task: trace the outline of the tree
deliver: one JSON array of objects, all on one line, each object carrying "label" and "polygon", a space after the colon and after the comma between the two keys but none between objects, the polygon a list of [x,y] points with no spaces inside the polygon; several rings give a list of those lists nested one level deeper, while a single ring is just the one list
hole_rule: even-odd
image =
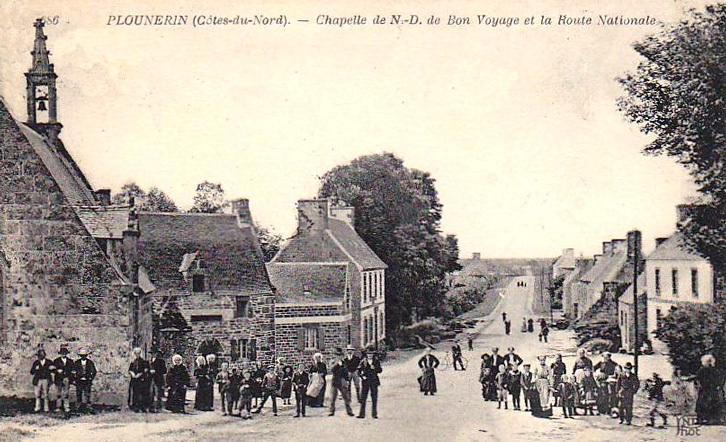
[{"label": "tree", "polygon": [[193,206],[190,210],[190,212],[197,213],[220,213],[229,204],[225,199],[225,193],[221,185],[217,183],[212,183],[208,181],[205,181],[197,185],[196,190],[196,194],[193,200]]},{"label": "tree", "polygon": [[551,283],[547,289],[552,305],[552,309],[562,309],[563,293],[563,284],[565,279],[565,275],[559,275],[553,279]]},{"label": "tree", "polygon": [[270,229],[263,227],[257,227],[256,229],[265,262],[270,262],[278,252],[283,239],[281,235],[275,233]]},{"label": "tree", "polygon": [[160,189],[156,187],[152,187],[147,194],[139,185],[134,182],[130,182],[123,185],[119,193],[113,195],[111,203],[119,205],[124,204],[129,204],[132,196],[138,210],[149,212],[179,212],[178,208],[172,199]]},{"label": "tree", "polygon": [[387,325],[391,330],[411,322],[412,318],[433,315],[440,315],[446,290],[446,273],[459,269],[458,260],[458,245],[455,235],[443,236],[440,231],[441,207],[435,187],[435,181],[428,173],[406,168],[401,160],[389,153],[359,157],[349,164],[336,167],[328,172],[321,178],[320,197],[331,199],[333,203],[343,202],[354,207],[356,212],[355,228],[357,232],[383,261],[389,266],[386,276],[386,313]]},{"label": "tree", "polygon": [[724,335],[726,331],[726,305],[687,304],[683,304],[676,307],[672,307],[670,312],[659,320],[655,334],[657,338],[665,342],[668,347],[669,358],[672,364],[686,375],[695,374],[700,366],[700,357],[706,354],[713,354],[719,367],[723,368],[726,360],[726,340]]},{"label": "tree", "polygon": [[164,192],[156,187],[152,187],[149,191],[145,202],[141,210],[156,212],[178,212],[179,210],[174,201]]},{"label": "tree", "polygon": [[685,19],[635,44],[634,48],[643,58],[634,73],[630,73],[619,79],[625,91],[625,96],[618,101],[619,107],[627,119],[640,126],[641,131],[654,137],[652,142],[645,147],[645,154],[670,156],[686,167],[698,187],[700,196],[691,209],[688,218],[679,224],[679,229],[684,235],[688,243],[709,260],[718,269],[723,269],[726,264],[726,227],[723,222],[726,212],[726,5],[707,6],[702,12],[691,10]]}]

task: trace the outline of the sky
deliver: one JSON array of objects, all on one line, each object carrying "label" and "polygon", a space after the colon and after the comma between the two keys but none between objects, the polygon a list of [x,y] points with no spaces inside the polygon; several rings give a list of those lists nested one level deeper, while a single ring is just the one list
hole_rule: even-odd
[{"label": "sky", "polygon": [[[183,208],[190,208],[196,184],[205,180],[221,183],[229,198],[249,197],[254,221],[287,237],[295,230],[295,201],[316,195],[320,175],[361,155],[391,151],[409,166],[432,173],[443,205],[442,231],[457,235],[463,258],[476,251],[487,257],[553,257],[570,247],[587,256],[598,252],[603,241],[623,237],[631,229],[642,230],[647,252],[656,237],[667,236],[675,229],[675,207],[694,193],[688,174],[670,158],[645,156],[640,152],[650,139],[620,115],[615,101],[623,93],[615,78],[635,69],[639,60],[631,44],[658,30],[656,26],[513,26],[317,26],[318,15],[367,17],[416,14],[422,18],[437,14],[445,24],[449,15],[468,16],[476,23],[476,14],[503,17],[555,16],[649,15],[663,22],[676,22],[695,1],[555,1],[403,2],[394,7],[375,1],[302,2],[164,1],[77,1],[71,2],[3,0],[0,6],[0,93],[17,119],[25,120],[25,73],[30,66],[34,18],[59,16],[59,24],[46,26],[47,43],[58,77],[58,113],[64,142],[95,188],[119,189],[126,182],[135,181],[143,188],[160,187]],[[201,27],[108,26],[109,15],[194,14],[286,16],[291,23],[284,27],[205,26]]]}]

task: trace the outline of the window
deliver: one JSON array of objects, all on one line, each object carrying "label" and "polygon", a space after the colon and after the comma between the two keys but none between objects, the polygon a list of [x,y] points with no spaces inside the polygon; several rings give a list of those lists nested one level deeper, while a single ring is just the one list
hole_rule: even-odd
[{"label": "window", "polygon": [[205,290],[206,283],[204,274],[194,274],[192,277],[192,290],[195,294],[196,293],[204,292]]},{"label": "window", "polygon": [[672,285],[672,292],[673,296],[678,296],[679,292],[678,279],[678,271],[677,269],[673,269],[671,273]]},{"label": "window", "polygon": [[306,327],[305,330],[305,349],[318,349],[318,328]]},{"label": "window", "polygon": [[694,298],[698,298],[699,294],[698,289],[699,284],[698,275],[698,270],[696,269],[691,269],[691,291],[692,295]]},{"label": "window", "polygon": [[249,301],[249,297],[245,296],[237,296],[236,299],[235,314],[235,318],[245,318],[250,317]]},{"label": "window", "polygon": [[239,341],[240,351],[240,355],[250,361],[256,361],[256,339],[242,339]]},{"label": "window", "polygon": [[382,312],[381,311],[379,321],[380,319],[380,325],[379,330],[381,338],[384,334],[385,326],[384,317],[384,313]]},{"label": "window", "polygon": [[657,296],[660,296],[661,292],[661,273],[659,268],[655,268],[655,292]]},{"label": "window", "polygon": [[222,315],[192,315],[191,318],[191,322],[194,323],[221,322],[222,320]]},{"label": "window", "polygon": [[239,341],[235,339],[231,339],[230,342],[230,358],[232,362],[236,362],[239,358],[240,354],[240,345]]},{"label": "window", "polygon": [[365,318],[364,321],[364,328],[363,326],[364,332],[364,344],[367,344],[369,340],[368,327],[368,318]]}]

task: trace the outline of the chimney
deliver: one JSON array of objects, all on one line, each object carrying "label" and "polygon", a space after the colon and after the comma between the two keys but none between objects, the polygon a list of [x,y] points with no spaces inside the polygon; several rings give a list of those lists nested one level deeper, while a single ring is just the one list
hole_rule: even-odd
[{"label": "chimney", "polygon": [[355,211],[354,207],[348,206],[330,206],[330,217],[344,222],[348,224],[351,228],[355,229]]},{"label": "chimney", "polygon": [[633,262],[636,258],[639,262],[642,258],[642,235],[640,231],[636,230],[628,232],[627,237],[627,254],[628,262]]},{"label": "chimney", "polygon": [[565,248],[562,253],[563,256],[572,257],[574,257],[574,249],[572,248]]},{"label": "chimney", "polygon": [[98,204],[102,206],[111,206],[111,189],[99,189],[93,192],[93,193]]},{"label": "chimney", "polygon": [[311,232],[322,232],[328,228],[328,219],[329,213],[328,204],[328,200],[324,199],[316,199],[312,200],[299,200],[297,204],[298,218],[298,234],[303,234]]},{"label": "chimney", "polygon": [[667,238],[669,237],[660,237],[655,239],[655,243],[656,247],[660,246],[662,244],[669,239]]},{"label": "chimney", "polygon": [[481,259],[481,254],[478,252],[474,252],[472,255],[472,259],[475,261],[480,261]]},{"label": "chimney", "polygon": [[691,205],[687,204],[681,204],[676,206],[677,212],[677,222],[679,223],[683,223],[688,220],[691,207]]},{"label": "chimney", "polygon": [[231,201],[232,210],[233,214],[237,215],[238,224],[243,225],[251,225],[252,223],[251,213],[249,205],[249,200],[245,198],[235,199],[236,200]]},{"label": "chimney", "polygon": [[623,253],[627,252],[627,243],[625,239],[614,239],[611,241],[612,245],[612,250],[613,254],[618,253]]},{"label": "chimney", "polygon": [[602,255],[606,257],[608,256],[612,256],[613,252],[612,243],[610,242],[604,242],[602,243],[603,247],[603,251]]},{"label": "chimney", "polygon": [[136,285],[138,282],[138,271],[137,254],[138,240],[140,235],[138,218],[135,206],[135,201],[133,197],[130,197],[130,203],[131,207],[129,212],[127,228],[123,231],[122,242],[122,246],[127,277]]},{"label": "chimney", "polygon": [[593,256],[593,264],[597,264],[603,257],[603,255],[599,254],[597,254]]}]

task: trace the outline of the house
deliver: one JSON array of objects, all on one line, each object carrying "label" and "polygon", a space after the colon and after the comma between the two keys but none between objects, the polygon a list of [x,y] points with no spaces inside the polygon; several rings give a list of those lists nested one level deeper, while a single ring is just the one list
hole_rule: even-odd
[{"label": "house", "polygon": [[298,227],[296,233],[281,249],[267,266],[271,282],[278,291],[275,320],[277,354],[295,362],[309,361],[312,354],[318,351],[331,356],[335,348],[350,345],[359,348],[375,346],[386,337],[385,320],[385,271],[387,267],[355,231],[355,215],[353,207],[331,207],[327,199],[299,200],[297,206]]},{"label": "house", "polygon": [[222,360],[235,364],[257,359],[270,364],[275,360],[275,295],[266,273],[263,255],[253,226],[248,199],[232,201],[233,214],[159,213],[139,213],[138,260],[155,289],[153,293],[153,310],[157,321],[154,336],[156,345],[166,354],[180,353],[189,367],[193,365],[193,357],[214,353]]},{"label": "house", "polygon": [[572,273],[575,269],[576,265],[576,260],[574,254],[574,249],[570,248],[563,249],[562,255],[557,259],[553,265],[553,272],[552,274],[553,278],[565,277]]},{"label": "house", "polygon": [[595,260],[582,257],[576,259],[575,264],[575,268],[564,279],[562,288],[563,292],[563,309],[565,314],[573,318],[578,316],[579,305],[576,296],[576,292],[577,284],[582,276],[584,276],[592,267]]},{"label": "house", "polygon": [[450,287],[454,288],[463,286],[488,288],[493,279],[493,273],[487,261],[481,259],[481,254],[475,251],[470,259],[461,259],[457,262],[461,265],[461,269],[452,274]]},{"label": "house", "polygon": [[[635,328],[633,290],[634,290],[632,283],[623,294],[618,298],[618,326],[620,330],[621,342],[621,348],[628,352],[633,352],[635,348]],[[639,333],[638,338],[638,342],[641,348],[647,337],[647,299],[646,272],[642,272],[638,277],[638,329]]]},{"label": "house", "polygon": [[654,338],[653,334],[657,327],[658,321],[669,313],[671,307],[684,304],[714,304],[714,271],[709,261],[688,248],[681,233],[675,233],[669,237],[656,240],[657,247],[646,259],[645,265],[647,293],[647,332],[655,348],[663,348],[659,341]]},{"label": "house", "polygon": [[135,260],[136,243],[139,235],[137,218],[133,207],[108,207],[110,193],[105,190],[94,191],[59,137],[62,126],[57,117],[56,73],[50,61],[42,19],[35,22],[35,37],[31,69],[26,73],[27,89],[27,122],[16,121],[0,97],[0,395],[33,396],[33,387],[28,368],[38,347],[44,348],[50,357],[55,357],[61,344],[67,344],[73,353],[84,347],[90,349],[99,373],[94,385],[94,400],[114,404],[125,403],[127,388],[126,372],[132,347],[147,345],[151,339],[151,313],[148,298],[151,287],[139,283],[141,270]]}]

